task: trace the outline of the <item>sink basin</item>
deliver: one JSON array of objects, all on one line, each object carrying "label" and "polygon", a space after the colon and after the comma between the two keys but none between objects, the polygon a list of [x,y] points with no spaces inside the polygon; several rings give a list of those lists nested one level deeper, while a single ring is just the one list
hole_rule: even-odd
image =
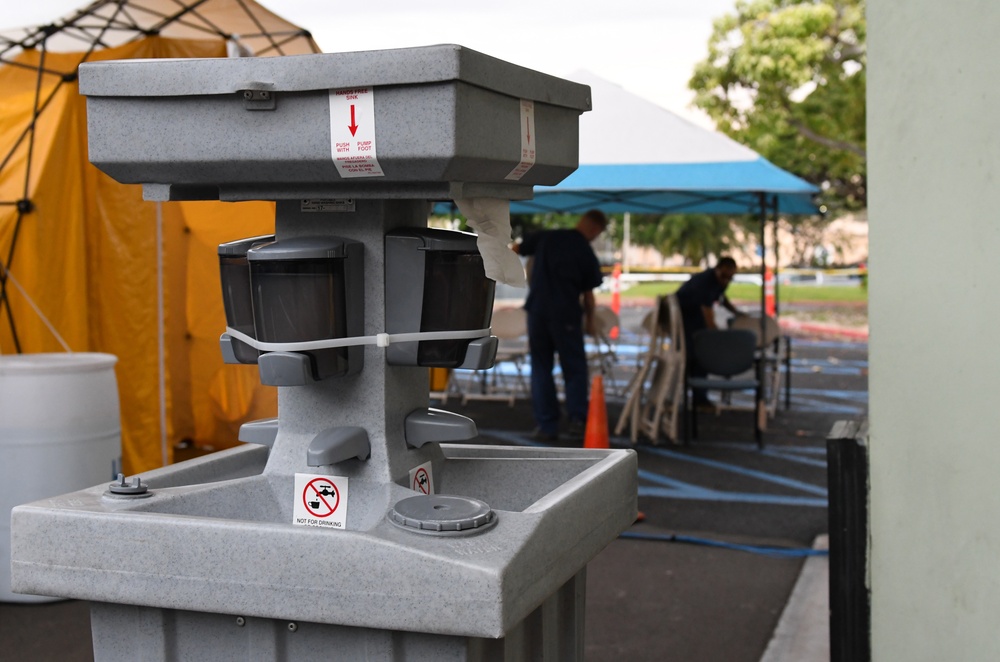
[{"label": "sink basin", "polygon": [[400,484],[379,485],[352,479],[346,531],[292,525],[293,477],[265,472],[266,448],[253,444],[157,470],[141,476],[151,489],[148,498],[108,497],[107,484],[18,507],[12,512],[12,583],[15,591],[117,603],[319,623],[479,637],[499,638],[584,567],[586,563],[633,521],[636,513],[636,458],[634,452],[441,444],[433,464],[436,493],[472,497],[488,503],[498,517],[495,527],[465,535],[437,536],[403,530],[385,517],[395,503],[416,493]]}]

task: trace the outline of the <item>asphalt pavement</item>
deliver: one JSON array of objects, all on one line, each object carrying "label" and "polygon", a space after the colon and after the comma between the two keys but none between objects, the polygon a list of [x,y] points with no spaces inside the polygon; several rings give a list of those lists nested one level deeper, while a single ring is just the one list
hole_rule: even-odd
[{"label": "asphalt pavement", "polygon": [[[636,446],[639,459],[639,507],[646,517],[609,546],[588,566],[586,650],[588,661],[622,660],[759,662],[766,651],[808,558],[822,559],[812,549],[817,537],[827,532],[825,437],[837,420],[859,420],[867,416],[867,346],[863,343],[799,337],[793,339],[791,408],[780,408],[764,433],[765,448],[759,451],[753,441],[751,412],[730,410],[699,416],[699,438],[679,447],[663,439],[658,446],[646,441]],[[483,442],[531,444],[530,403],[518,399],[512,408],[504,402],[449,399],[445,407],[476,419]],[[611,395],[608,406],[612,429],[622,402]],[[632,447],[626,438],[611,437],[611,447]],[[773,656],[770,660],[813,660]],[[789,613],[790,623],[802,616]]]}]

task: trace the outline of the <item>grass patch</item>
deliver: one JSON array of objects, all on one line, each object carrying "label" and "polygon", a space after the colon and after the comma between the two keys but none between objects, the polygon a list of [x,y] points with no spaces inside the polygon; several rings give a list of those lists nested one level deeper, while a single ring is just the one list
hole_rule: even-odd
[{"label": "grass patch", "polygon": [[[858,286],[822,286],[780,285],[779,290],[780,300],[784,303],[805,302],[809,301],[863,303],[867,302],[867,289]],[[673,293],[681,286],[682,282],[657,282],[653,283],[641,283],[622,291],[621,297],[654,297]],[[732,283],[726,293],[732,301],[759,301],[762,289],[756,285],[744,283]]]}]

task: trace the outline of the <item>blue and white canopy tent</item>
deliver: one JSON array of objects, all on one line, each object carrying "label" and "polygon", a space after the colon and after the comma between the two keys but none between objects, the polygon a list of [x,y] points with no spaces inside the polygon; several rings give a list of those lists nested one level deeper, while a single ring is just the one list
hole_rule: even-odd
[{"label": "blue and white canopy tent", "polygon": [[[774,218],[775,273],[777,269],[777,215],[810,215],[820,213],[813,200],[818,188],[772,164],[752,150],[717,132],[703,129],[665,109],[632,94],[617,85],[584,71],[568,77],[591,87],[593,111],[580,116],[580,168],[555,187],[535,187],[533,200],[511,202],[511,213],[582,212],[592,208],[626,215],[626,239],[629,213],[677,214],[698,213],[733,215],[756,215],[760,220],[761,272],[761,338],[765,337],[766,224],[769,217]],[[757,379],[763,383],[763,362],[758,362]],[[757,415],[762,411],[761,392],[757,390]],[[759,423],[754,427],[760,445]]]},{"label": "blue and white canopy tent", "polygon": [[555,187],[535,187],[533,200],[512,202],[512,213],[581,212],[597,207],[608,213],[701,213],[738,215],[760,213],[762,202],[769,212],[810,215],[819,213],[812,199],[818,188],[770,163],[754,151],[717,132],[704,129],[663,108],[630,93],[619,86],[587,72],[578,72],[568,78],[592,87],[593,111],[580,116],[580,168]]},{"label": "blue and white canopy tent", "polygon": [[[820,213],[813,200],[818,188],[767,161],[756,152],[722,134],[698,126],[669,111],[591,73],[579,71],[567,78],[591,86],[593,110],[580,116],[580,168],[555,187],[535,186],[533,200],[511,201],[511,213],[581,213],[593,207],[611,213],[756,215],[761,221],[760,237],[763,252],[766,220],[782,215],[811,215]],[[455,212],[454,207],[446,203],[437,205],[440,213]],[[763,282],[766,261],[762,254],[761,277]]]},{"label": "blue and white canopy tent", "polygon": [[[580,150],[578,170],[554,187],[534,187],[534,199],[511,202],[511,213],[582,212],[594,208],[613,213],[756,215],[760,219],[761,261],[761,283],[766,269],[764,250],[766,221],[779,215],[811,215],[820,213],[813,200],[820,189],[767,161],[751,149],[718,132],[699,127],[668,110],[632,94],[617,85],[588,72],[577,72],[567,78],[591,86],[593,110],[580,117]],[[760,309],[764,310],[764,292],[762,286]]]}]

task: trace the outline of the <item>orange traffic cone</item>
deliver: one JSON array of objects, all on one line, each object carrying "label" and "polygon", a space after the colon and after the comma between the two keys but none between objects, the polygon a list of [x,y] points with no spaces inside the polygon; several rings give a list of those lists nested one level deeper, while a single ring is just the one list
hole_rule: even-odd
[{"label": "orange traffic cone", "polygon": [[607,413],[602,376],[599,374],[594,376],[592,383],[586,428],[584,440],[584,448],[593,449],[609,449],[609,434],[607,420]]},{"label": "orange traffic cone", "polygon": [[[617,317],[621,314],[620,289],[621,269],[621,263],[615,263],[612,274],[612,291],[611,308]],[[619,327],[616,325],[610,330],[609,335],[610,339],[617,340],[619,336]]]},{"label": "orange traffic cone", "polygon": [[766,267],[764,280],[765,302],[765,313],[769,316],[774,317],[776,313],[775,288],[775,284],[774,273],[770,267]]}]

